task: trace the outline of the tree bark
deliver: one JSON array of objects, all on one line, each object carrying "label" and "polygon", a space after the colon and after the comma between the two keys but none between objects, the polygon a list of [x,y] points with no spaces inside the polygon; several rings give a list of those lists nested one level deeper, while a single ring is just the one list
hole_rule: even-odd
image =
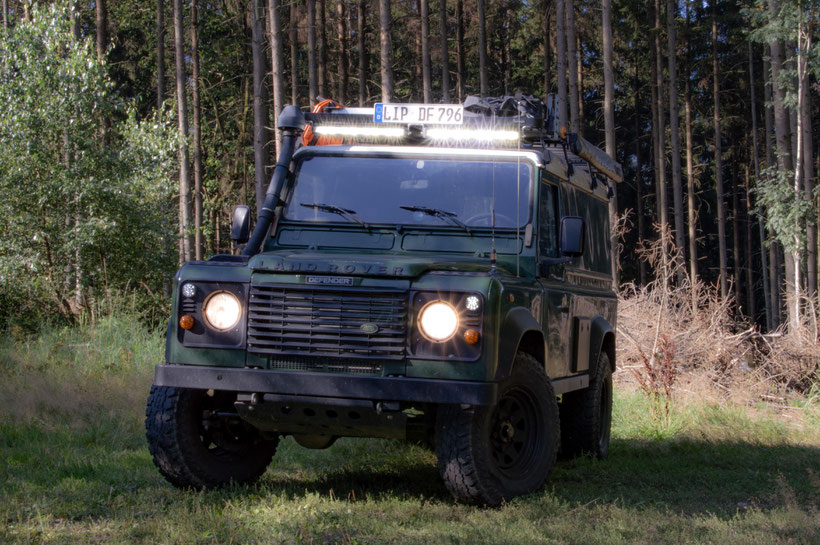
[{"label": "tree bark", "polygon": [[461,102],[466,95],[466,62],[464,40],[463,0],[456,0],[456,39],[457,61],[457,101]]},{"label": "tree bark", "polygon": [[161,108],[165,97],[165,13],[164,0],[157,0],[157,14],[156,21],[157,43],[157,108]]},{"label": "tree bark", "polygon": [[565,0],[556,0],[556,70],[558,97],[557,114],[558,118],[556,126],[560,130],[565,130],[570,128],[568,113],[567,65],[566,44],[567,46],[566,29],[566,9]]},{"label": "tree bark", "polygon": [[2,4],[1,8],[3,13],[2,14],[2,21],[4,29],[8,29],[9,25],[9,21],[8,17],[9,13],[9,9],[8,0],[2,0]]},{"label": "tree bark", "polygon": [[318,27],[318,94],[324,98],[329,98],[328,93],[331,88],[328,71],[327,54],[327,31],[326,8],[326,0],[318,0],[318,17],[319,15]]},{"label": "tree bark", "polygon": [[366,35],[366,17],[365,12],[366,4],[365,0],[359,0],[357,5],[358,57],[358,82],[359,106],[364,107],[368,100],[367,85],[367,68]]},{"label": "tree bark", "polygon": [[717,206],[718,238],[720,277],[720,287],[721,297],[726,298],[728,294],[728,271],[726,241],[725,235],[726,225],[723,180],[723,168],[721,134],[721,126],[719,92],[718,34],[716,0],[712,0],[712,57],[713,79],[713,121],[714,141],[715,175]]},{"label": "tree bark", "polygon": [[95,0],[96,12],[96,44],[98,60],[102,61],[106,53],[109,44],[108,31],[108,21],[107,0]]},{"label": "tree bark", "polygon": [[192,105],[193,133],[192,137],[194,186],[193,201],[194,231],[194,258],[199,261],[203,259],[204,246],[202,229],[203,215],[203,173],[201,137],[200,73],[199,41],[198,22],[198,0],[191,0],[191,50],[192,72]]},{"label": "tree bark", "polygon": [[191,215],[191,193],[189,167],[189,152],[187,144],[188,129],[186,85],[184,40],[184,26],[182,6],[182,0],[173,0],[175,49],[175,68],[178,115],[178,127],[180,142],[178,151],[179,159],[179,206],[180,210],[179,225],[180,236],[182,241],[182,250],[180,258],[182,262],[190,261],[192,257],[192,241],[190,235]]},{"label": "tree bark", "polygon": [[733,249],[733,279],[736,307],[739,314],[748,315],[748,309],[744,306],[744,302],[742,298],[741,273],[742,266],[740,237],[739,200],[738,193],[739,179],[737,171],[737,159],[735,154],[731,161],[731,181],[732,223]]},{"label": "tree bark", "polygon": [[439,0],[439,17],[440,29],[441,51],[441,64],[442,76],[441,80],[442,100],[445,104],[450,102],[449,58],[449,54],[447,34],[448,25],[447,6],[447,0]]},{"label": "tree bark", "polygon": [[[617,160],[615,138],[614,99],[613,47],[611,18],[612,0],[602,0],[602,25],[604,94],[605,151],[611,157]],[[615,228],[617,221],[618,210],[616,189],[614,183],[608,182],[613,189],[613,196],[608,203],[610,226],[611,267],[613,286],[617,290],[620,284],[619,277],[619,264],[618,239]]]},{"label": "tree bark", "polygon": [[[751,153],[754,168],[753,172],[755,181],[760,179],[759,149],[757,115],[756,82],[754,71],[754,58],[752,42],[748,40],[747,47],[749,74],[751,120],[752,130],[752,146]],[[766,244],[766,237],[762,206],[757,211],[758,234],[760,243],[761,270],[763,281],[764,303],[767,331],[771,331],[774,327],[769,280],[769,268]],[[746,194],[747,204],[747,210],[752,211],[751,195],[750,190],[751,184],[747,182]],[[768,145],[769,137],[768,132],[765,136]],[[749,263],[751,264],[752,256],[749,252]]]},{"label": "tree bark", "polygon": [[485,0],[477,0],[478,12],[478,35],[480,90],[480,94],[485,97],[489,95],[488,69],[487,62],[486,18]]},{"label": "tree bark", "polygon": [[552,0],[544,0],[544,28],[543,32],[544,46],[544,56],[543,60],[544,72],[544,100],[546,101],[547,97],[551,92],[552,79],[551,68],[552,53],[551,48],[551,26]]},{"label": "tree bark", "polygon": [[576,32],[574,2],[573,0],[564,0],[565,7],[566,27],[566,33],[568,77],[568,92],[570,115],[570,131],[576,133],[580,134],[579,99],[578,72],[578,55],[576,39]]},{"label": "tree bark", "polygon": [[281,134],[277,129],[279,116],[285,104],[284,73],[283,42],[280,0],[268,0],[269,37],[271,44],[271,57],[273,120],[273,127],[275,138],[275,156],[281,149]]},{"label": "tree bark", "polygon": [[316,11],[316,0],[307,0],[307,24],[308,72],[309,102],[311,107],[315,105],[319,91],[319,85],[317,69]]},{"label": "tree bark", "polygon": [[423,101],[428,104],[433,102],[432,95],[432,82],[430,52],[429,6],[428,0],[420,0],[419,5],[419,13],[421,25],[421,31],[420,35],[421,45],[423,97]]},{"label": "tree bark", "polygon": [[692,292],[692,299],[693,309],[697,308],[698,300],[697,292],[694,288],[698,282],[697,259],[697,223],[698,219],[696,207],[695,192],[694,151],[692,124],[691,83],[688,76],[691,72],[691,29],[689,19],[689,10],[690,0],[686,4],[687,46],[686,64],[687,68],[687,76],[684,84],[686,153],[687,183],[687,202],[689,249],[689,268],[690,282],[693,287]]},{"label": "tree bark", "polygon": [[[657,90],[657,133],[656,164],[658,185],[657,190],[657,203],[661,228],[661,233],[665,233],[669,229],[668,214],[666,173],[665,124],[663,101],[664,84],[663,79],[663,51],[661,37],[662,8],[660,0],[655,0],[654,7],[654,14],[655,18],[653,35],[655,55],[655,86]],[[664,247],[664,261],[669,257]]]},{"label": "tree bark", "polygon": [[[638,246],[643,247],[645,230],[644,223],[644,206],[643,183],[641,159],[641,149],[640,138],[643,133],[639,111],[640,98],[639,55],[638,49],[635,47],[634,54],[633,104],[634,114],[634,122],[636,169],[635,179],[636,183],[636,198],[638,241]],[[640,285],[646,285],[647,281],[647,264],[645,260],[639,260],[639,265]],[[637,31],[637,21],[635,24]]]},{"label": "tree bark", "polygon": [[345,9],[345,0],[337,0],[336,8],[337,20],[337,38],[339,49],[339,63],[337,87],[337,100],[344,104],[347,104],[348,84],[348,38]]},{"label": "tree bark", "polygon": [[[772,330],[780,325],[782,316],[781,289],[782,284],[778,262],[778,249],[776,235],[772,229],[767,229],[767,237],[770,242],[768,249],[769,273],[769,292],[772,317]],[[775,167],[777,164],[772,143],[772,135],[774,131],[773,98],[772,90],[771,67],[769,60],[771,56],[770,48],[766,45],[766,53],[763,60],[764,102],[764,119],[766,163],[767,167]]]},{"label": "tree bark", "polygon": [[748,163],[745,165],[744,204],[743,212],[744,212],[743,222],[745,226],[745,270],[747,311],[753,322],[756,321],[756,304],[754,292],[753,255],[753,236],[752,223],[750,215],[751,207],[751,180],[750,167]]},{"label": "tree bark", "polygon": [[266,169],[269,161],[267,152],[268,134],[267,126],[268,118],[268,110],[267,93],[265,83],[266,65],[264,51],[265,46],[264,17],[265,7],[262,0],[252,0],[251,5],[253,80],[253,117],[254,121],[253,138],[254,168],[254,180],[257,215],[260,213],[264,202],[268,179]]},{"label": "tree bark", "polygon": [[299,78],[298,71],[298,55],[299,49],[297,28],[298,14],[296,5],[296,1],[291,1],[289,11],[289,32],[290,54],[291,97],[291,102],[294,106],[299,104],[298,95]]},{"label": "tree bark", "polygon": [[[77,43],[80,39],[80,16],[76,0],[71,0],[69,4],[69,10],[72,38]],[[7,27],[7,15],[8,5],[7,0],[3,0],[4,20],[4,27]]]},{"label": "tree bark", "polygon": [[390,7],[390,0],[379,0],[380,14],[380,42],[381,86],[382,102],[387,103],[391,101],[394,93],[392,55],[392,45],[391,35],[392,17]]},{"label": "tree bark", "polygon": [[677,67],[676,61],[677,53],[677,41],[675,24],[676,10],[676,2],[672,0],[667,0],[667,32],[668,50],[667,54],[669,81],[668,89],[670,128],[671,158],[675,231],[675,239],[680,258],[679,265],[677,272],[679,285],[683,284],[685,277],[686,249],[684,225],[682,177],[680,155],[680,136]]}]

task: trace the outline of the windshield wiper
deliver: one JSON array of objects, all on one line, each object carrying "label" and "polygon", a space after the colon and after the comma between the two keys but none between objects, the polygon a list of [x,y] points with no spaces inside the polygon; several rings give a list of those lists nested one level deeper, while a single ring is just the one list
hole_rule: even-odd
[{"label": "windshield wiper", "polygon": [[450,221],[453,224],[463,229],[470,235],[470,230],[468,226],[459,220],[457,218],[456,214],[450,212],[435,208],[420,206],[400,206],[401,209],[407,210],[413,212],[419,212],[446,220]]},{"label": "windshield wiper", "polygon": [[354,215],[357,211],[347,209],[334,205],[318,203],[306,204],[308,203],[300,203],[301,206],[318,210],[324,212],[338,214],[361,225],[366,229],[370,229],[369,225]]}]

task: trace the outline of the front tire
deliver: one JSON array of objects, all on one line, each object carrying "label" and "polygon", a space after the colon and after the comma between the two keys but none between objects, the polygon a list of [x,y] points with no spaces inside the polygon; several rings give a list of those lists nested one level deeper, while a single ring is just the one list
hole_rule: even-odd
[{"label": "front tire", "polygon": [[529,354],[519,353],[516,357],[512,374],[502,385],[496,405],[464,409],[456,405],[443,405],[439,409],[436,427],[436,446],[439,470],[446,486],[458,502],[494,506],[514,497],[535,492],[543,486],[555,462],[559,439],[559,423],[557,403],[553,388],[541,364]]},{"label": "front tire", "polygon": [[276,450],[278,439],[264,439],[256,429],[240,419],[233,411],[234,396],[227,392],[207,392],[198,390],[160,386],[152,386],[147,404],[145,425],[149,449],[155,464],[166,479],[176,487],[201,489],[217,487],[232,482],[247,484],[254,482],[264,473]]}]

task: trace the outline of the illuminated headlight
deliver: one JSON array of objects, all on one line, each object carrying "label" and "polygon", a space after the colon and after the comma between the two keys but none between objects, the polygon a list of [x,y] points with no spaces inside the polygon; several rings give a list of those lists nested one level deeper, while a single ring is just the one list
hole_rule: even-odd
[{"label": "illuminated headlight", "polygon": [[210,295],[205,302],[203,306],[203,314],[208,325],[213,328],[222,331],[230,329],[237,324],[241,316],[241,306],[238,298],[230,292],[224,291],[219,291]]},{"label": "illuminated headlight", "polygon": [[183,285],[181,290],[184,297],[189,298],[193,298],[196,293],[196,285],[189,283]]},{"label": "illuminated headlight", "polygon": [[430,340],[437,342],[442,342],[450,339],[455,333],[458,326],[458,315],[455,309],[448,303],[441,301],[434,301],[423,307],[419,315],[419,324],[422,334]]}]

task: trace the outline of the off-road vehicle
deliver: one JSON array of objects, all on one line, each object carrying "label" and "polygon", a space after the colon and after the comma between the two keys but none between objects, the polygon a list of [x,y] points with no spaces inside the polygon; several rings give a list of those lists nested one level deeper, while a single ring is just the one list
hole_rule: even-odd
[{"label": "off-road vehicle", "polygon": [[443,482],[458,501],[491,505],[541,488],[559,453],[608,455],[615,348],[616,299],[612,285],[607,201],[623,172],[614,160],[575,134],[563,134],[550,106],[522,95],[497,99],[471,98],[459,105],[378,104],[372,109],[348,109],[326,100],[309,114],[289,105],[278,118],[283,142],[264,204],[251,234],[249,207],[236,207],[231,235],[243,252],[185,264],[175,276],[164,364],[157,366],[145,416],[149,447],[159,471],[175,486],[199,488],[254,481],[266,471],[281,438],[289,435],[306,448],[327,448],[339,437],[399,438],[434,446]]}]

